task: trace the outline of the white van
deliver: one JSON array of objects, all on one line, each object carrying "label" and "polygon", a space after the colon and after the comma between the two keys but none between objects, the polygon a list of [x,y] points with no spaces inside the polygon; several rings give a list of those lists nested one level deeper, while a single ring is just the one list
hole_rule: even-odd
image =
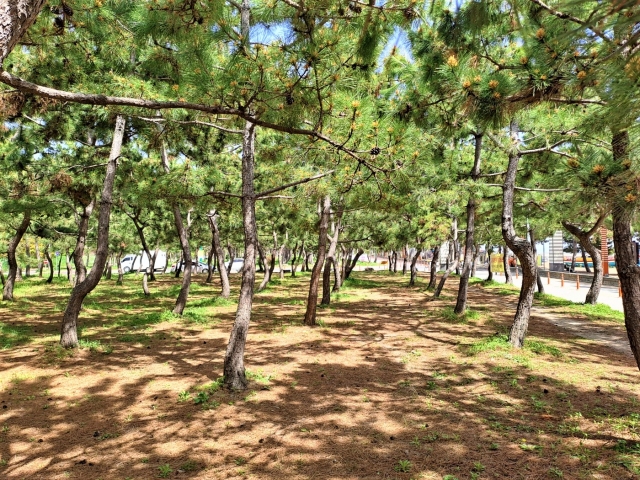
[{"label": "white van", "polygon": [[[150,261],[146,253],[142,251],[137,254],[127,254],[121,261],[121,265],[125,274],[131,271],[139,271],[142,261],[142,266],[141,270],[143,271],[149,268]],[[156,257],[154,268],[155,271],[159,271],[164,270],[167,260],[166,252],[162,251],[158,251]]]}]

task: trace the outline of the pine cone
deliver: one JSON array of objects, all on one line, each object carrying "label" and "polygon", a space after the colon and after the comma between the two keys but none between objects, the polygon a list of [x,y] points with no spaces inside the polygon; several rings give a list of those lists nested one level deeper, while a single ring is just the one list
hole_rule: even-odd
[{"label": "pine cone", "polygon": [[68,5],[66,3],[62,2],[61,7],[64,13],[67,17],[72,17],[74,13],[73,9]]},{"label": "pine cone", "polygon": [[381,152],[380,148],[376,147],[375,147],[370,150],[370,154],[375,156],[380,154]]}]

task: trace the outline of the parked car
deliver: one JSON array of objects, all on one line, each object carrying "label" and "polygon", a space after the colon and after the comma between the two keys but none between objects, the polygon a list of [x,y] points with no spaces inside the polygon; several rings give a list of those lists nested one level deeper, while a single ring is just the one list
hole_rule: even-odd
[{"label": "parked car", "polygon": [[[137,254],[127,254],[121,261],[121,265],[125,274],[131,271],[136,271],[140,268],[140,264],[142,261],[142,266],[141,270],[143,271],[149,268],[150,262],[146,252],[142,252]],[[158,251],[154,266],[154,271],[159,271],[164,270],[167,260],[165,251]]]},{"label": "parked car", "polygon": [[[192,263],[192,273],[201,273],[208,272],[208,266],[206,263],[199,261],[193,260]],[[171,272],[175,272],[177,264],[173,264],[175,265],[172,265],[170,270]],[[184,262],[181,262],[180,266],[182,271],[183,269],[184,271]]]},{"label": "parked car", "polygon": [[[234,258],[231,267],[230,273],[239,273],[242,269],[244,265],[244,259],[242,258]],[[229,263],[227,263],[227,268],[229,267]]]}]

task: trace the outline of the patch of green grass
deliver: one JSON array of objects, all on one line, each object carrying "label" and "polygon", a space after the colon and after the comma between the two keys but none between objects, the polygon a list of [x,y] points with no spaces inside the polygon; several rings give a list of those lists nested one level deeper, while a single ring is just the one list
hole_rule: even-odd
[{"label": "patch of green grass", "polygon": [[470,355],[475,355],[479,353],[487,351],[508,350],[511,348],[510,344],[508,342],[508,336],[505,334],[495,334],[491,336],[474,343],[468,346],[467,350]]},{"label": "patch of green grass", "polygon": [[468,309],[461,315],[459,315],[454,312],[454,308],[449,306],[442,309],[438,314],[443,320],[449,323],[457,323],[462,324],[466,323],[470,320],[478,320],[480,317],[480,313],[476,311]]},{"label": "patch of green grass", "polygon": [[546,354],[551,355],[555,357],[562,357],[562,352],[558,348],[548,345],[541,341],[535,340],[526,340],[525,344],[525,348],[537,354]]},{"label": "patch of green grass", "polygon": [[257,372],[253,372],[249,370],[246,370],[245,373],[247,379],[256,381],[256,382],[267,385],[275,377],[270,374],[265,374],[263,371],[259,370]]},{"label": "patch of green grass", "polygon": [[350,288],[368,289],[381,287],[384,285],[380,282],[354,277],[350,277],[343,282],[343,288],[349,289]]},{"label": "patch of green grass", "polygon": [[19,345],[29,343],[32,339],[31,327],[10,325],[0,322],[0,349],[4,350]]},{"label": "patch of green grass", "polygon": [[574,302],[547,294],[541,294],[536,291],[535,298],[538,304],[545,307],[553,307],[558,308],[563,312],[584,316],[591,320],[602,320],[613,321],[617,323],[624,323],[624,313],[613,309],[609,306],[604,304],[595,304],[597,305],[578,303]]},{"label": "patch of green grass", "polygon": [[213,298],[207,298],[198,300],[190,301],[189,306],[193,308],[204,307],[211,307],[232,306],[236,305],[236,301],[228,298],[217,297]]},{"label": "patch of green grass", "polygon": [[96,352],[105,354],[109,354],[113,352],[113,347],[107,344],[103,344],[98,340],[80,339],[78,342],[78,346],[81,348],[87,348],[92,352]]},{"label": "patch of green grass", "polygon": [[486,281],[482,283],[483,287],[490,290],[490,291],[499,295],[518,295],[521,290],[517,287],[502,282],[498,282],[491,280],[493,281],[486,282]]},{"label": "patch of green grass", "polygon": [[168,464],[163,464],[158,467],[159,474],[159,477],[164,478],[168,478],[171,474],[173,471],[170,465]]},{"label": "patch of green grass", "polygon": [[114,327],[139,327],[173,321],[177,321],[181,318],[168,310],[159,312],[153,312],[142,314],[126,315],[112,323],[110,325]]}]

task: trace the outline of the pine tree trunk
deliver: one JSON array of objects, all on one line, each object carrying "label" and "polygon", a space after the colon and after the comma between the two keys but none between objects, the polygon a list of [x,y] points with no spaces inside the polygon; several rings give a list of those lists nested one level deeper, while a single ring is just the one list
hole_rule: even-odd
[{"label": "pine tree trunk", "polygon": [[52,259],[50,255],[49,249],[49,245],[47,245],[47,246],[44,253],[45,253],[45,257],[47,260],[49,267],[49,276],[46,282],[47,284],[51,284],[53,280],[54,274],[54,269]]},{"label": "pine tree trunk", "polygon": [[344,280],[349,279],[350,275],[357,263],[362,254],[364,254],[364,250],[361,248],[359,248],[356,254],[349,263],[349,261],[347,261],[347,262],[345,270]]},{"label": "pine tree trunk", "polygon": [[486,280],[488,282],[494,281],[493,280],[493,273],[491,263],[491,252],[489,251],[487,252],[488,270],[488,276]]},{"label": "pine tree trunk", "polygon": [[7,277],[4,283],[3,294],[3,301],[12,301],[15,282],[18,274],[18,266],[16,258],[16,254],[17,248],[30,223],[31,217],[31,210],[26,210],[23,215],[23,218],[21,223],[17,229],[15,234],[8,243],[7,250],[9,270]]},{"label": "pine tree trunk", "polygon": [[207,278],[204,283],[212,283],[212,280],[214,268],[213,260],[214,256],[214,249],[213,244],[209,249],[209,250],[207,254]]},{"label": "pine tree trunk", "polygon": [[62,321],[60,343],[64,348],[74,348],[78,345],[77,326],[78,316],[85,298],[98,284],[108,256],[110,217],[112,202],[112,197],[117,161],[120,156],[125,125],[124,117],[117,115],[110,156],[107,166],[100,203],[98,222],[98,237],[94,265],[83,282],[78,282],[72,291]]},{"label": "pine tree trunk", "polygon": [[435,288],[436,284],[437,273],[439,261],[440,250],[440,246],[436,246],[434,250],[430,268],[430,280],[427,289],[431,289]]},{"label": "pine tree trunk", "polygon": [[[234,323],[225,354],[224,365],[224,384],[227,389],[242,390],[246,388],[247,384],[244,365],[244,354],[251,314],[255,280],[255,264],[256,248],[258,242],[255,209],[254,174],[255,140],[255,125],[246,121],[243,137],[242,172],[242,206],[245,247],[240,294]],[[243,0],[242,5],[243,22],[248,22],[249,10],[249,0]]]},{"label": "pine tree trunk", "polygon": [[[445,272],[441,278],[436,289],[434,293],[434,298],[438,298],[440,295],[444,287],[446,281],[452,272],[457,269],[459,262],[459,256],[455,255],[454,259]],[[451,241],[450,244],[453,244],[454,250],[456,247],[456,241]]]},{"label": "pine tree trunk", "polygon": [[510,252],[509,248],[506,246],[504,247],[503,264],[505,276],[505,283],[508,284],[512,285],[513,281],[509,259]]},{"label": "pine tree trunk", "polygon": [[602,214],[590,230],[586,231],[565,221],[561,222],[567,231],[578,238],[583,249],[583,259],[586,266],[587,260],[584,251],[585,248],[593,260],[593,276],[591,285],[585,300],[585,304],[591,304],[595,305],[599,296],[603,280],[603,269],[601,251],[595,247],[591,241],[591,237],[597,232],[606,218],[606,214]]},{"label": "pine tree trunk", "polygon": [[0,3],[0,64],[4,61],[19,42],[22,37],[29,28],[35,21],[46,2],[45,0],[5,0]]},{"label": "pine tree trunk", "polygon": [[407,250],[407,246],[405,246],[403,250],[403,258],[402,271],[402,275],[405,276],[407,272],[408,265]]},{"label": "pine tree trunk", "polygon": [[275,260],[276,254],[274,248],[268,256],[267,254],[264,276],[262,281],[258,289],[258,293],[259,292],[263,291],[271,280],[273,272],[275,268]]},{"label": "pine tree trunk", "polygon": [[574,238],[572,242],[572,255],[570,268],[570,272],[575,272],[576,265],[577,247],[577,240]]},{"label": "pine tree trunk", "polygon": [[[517,170],[521,155],[514,150],[509,156],[509,162],[504,182],[503,193],[502,228],[503,238],[508,246],[515,254],[520,261],[523,272],[522,285],[514,319],[509,335],[509,343],[516,348],[522,348],[526,337],[535,288],[537,269],[532,246],[526,239],[517,236],[515,230],[513,222],[513,205]],[[517,127],[512,123],[512,134],[515,139]]]},{"label": "pine tree trunk", "polygon": [[220,239],[220,234],[218,224],[219,213],[212,211],[209,216],[208,215],[210,227],[212,234],[212,249],[215,254],[217,260],[219,276],[221,283],[221,287],[222,289],[220,295],[223,298],[229,298],[230,294],[230,284],[228,275],[224,265],[224,253]]},{"label": "pine tree trunk", "polygon": [[230,260],[228,265],[227,268],[227,274],[230,276],[233,263],[233,261],[235,257],[235,250],[231,244],[227,244],[227,248],[229,255]]},{"label": "pine tree trunk", "polygon": [[116,285],[119,286],[123,285],[124,273],[121,263],[121,260],[123,252],[122,250],[119,250],[117,255],[116,260],[118,271],[118,277],[116,281]]},{"label": "pine tree trunk", "polygon": [[76,273],[76,284],[84,281],[87,273],[86,266],[83,260],[84,251],[85,249],[90,218],[95,205],[95,199],[91,199],[90,204],[82,206],[82,211],[79,217],[78,226],[78,233],[76,241],[76,245],[72,255]]},{"label": "pine tree trunk", "polygon": [[[613,236],[615,249],[616,267],[622,290],[622,299],[625,318],[625,324],[631,348],[637,363],[640,369],[640,269],[636,264],[636,259],[631,232],[633,213],[630,209],[629,203],[625,199],[626,192],[622,188],[615,201],[612,212],[613,222]],[[629,136],[628,131],[619,131],[613,134],[612,143],[614,161],[620,165],[629,160]]]},{"label": "pine tree trunk", "polygon": [[410,272],[411,275],[410,278],[409,286],[411,287],[415,286],[418,271],[417,270],[417,262],[422,251],[422,249],[418,248],[412,259],[411,263]]},{"label": "pine tree trunk", "polygon": [[318,255],[312,271],[306,311],[304,319],[304,324],[310,326],[316,325],[316,316],[318,292],[318,285],[323,266],[325,262],[327,243],[327,233],[331,208],[331,201],[328,195],[324,199],[320,218],[319,231]]},{"label": "pine tree trunk", "polygon": [[[537,289],[540,294],[544,294],[545,292],[543,283],[541,278],[539,269],[536,269],[536,279]],[[536,261],[536,249],[535,245],[536,245],[535,239],[534,232],[533,228],[530,228],[529,231],[530,242],[532,247],[534,261]],[[536,265],[537,267],[537,262]]]},{"label": "pine tree trunk", "polygon": [[148,286],[148,275],[147,271],[145,271],[142,278],[142,284],[143,292],[145,296],[150,296],[150,292]]},{"label": "pine tree trunk", "polygon": [[330,256],[326,256],[323,272],[322,297],[320,304],[324,306],[330,305],[331,297],[331,271],[333,262],[333,258]]},{"label": "pine tree trunk", "polygon": [[296,241],[295,245],[292,251],[293,251],[293,255],[291,259],[291,277],[295,277],[297,275],[295,275],[297,267],[298,251],[298,242]]},{"label": "pine tree trunk", "polygon": [[591,268],[588,264],[589,263],[587,259],[586,252],[586,250],[583,244],[581,242],[580,244],[580,249],[584,263],[585,271],[588,273],[592,273]]}]

